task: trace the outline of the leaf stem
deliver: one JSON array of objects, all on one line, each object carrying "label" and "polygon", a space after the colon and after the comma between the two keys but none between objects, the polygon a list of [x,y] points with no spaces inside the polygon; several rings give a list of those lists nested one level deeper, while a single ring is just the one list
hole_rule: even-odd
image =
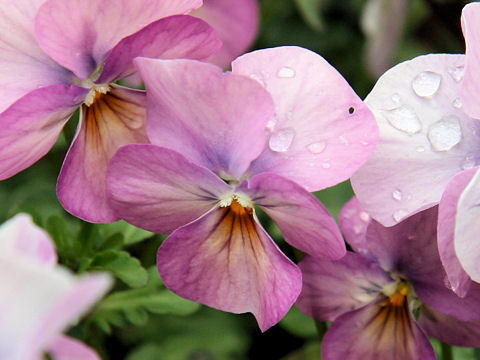
[{"label": "leaf stem", "polygon": [[452,348],[451,346],[447,344],[442,342],[441,344],[442,356],[442,360],[454,360]]}]

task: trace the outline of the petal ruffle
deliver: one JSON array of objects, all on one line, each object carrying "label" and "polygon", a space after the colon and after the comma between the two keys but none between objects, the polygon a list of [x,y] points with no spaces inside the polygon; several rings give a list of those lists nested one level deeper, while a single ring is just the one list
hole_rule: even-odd
[{"label": "petal ruffle", "polygon": [[110,159],[119,147],[131,143],[147,143],[146,126],[145,92],[134,90],[112,85],[111,90],[106,94],[97,94],[93,103],[90,107],[83,105],[81,111],[81,118],[75,139],[69,150],[62,167],[57,184],[57,193],[59,200],[67,211],[87,221],[98,222],[110,222],[118,220],[106,201],[105,184],[107,166]]},{"label": "petal ruffle", "polygon": [[344,205],[339,214],[339,220],[342,232],[344,233],[347,243],[351,246],[354,251],[367,257],[371,257],[366,240],[367,229],[372,220],[370,216],[365,211],[356,197],[354,197]]},{"label": "petal ruffle", "polygon": [[83,102],[88,90],[77,86],[53,85],[32,91],[13,104],[0,115],[0,179],[5,179],[30,166],[46,154],[55,143],[65,123],[79,105]]},{"label": "petal ruffle", "polygon": [[298,264],[303,274],[303,287],[296,304],[306,314],[320,321],[333,321],[339,316],[347,312],[358,309],[375,300],[382,291],[383,287],[394,281],[378,265],[362,256],[348,251],[344,258],[335,261],[323,260],[308,256]]},{"label": "petal ruffle", "polygon": [[435,360],[436,358],[434,350],[428,338],[418,325],[408,308],[406,300],[402,306],[385,305],[381,302],[370,304],[362,308],[345,314],[338,318],[331,326],[323,339],[322,354],[322,359],[329,360],[342,359],[346,360],[369,359],[414,360]]},{"label": "petal ruffle", "polygon": [[480,105],[478,101],[478,95],[480,92],[480,29],[478,25],[480,22],[480,4],[475,2],[466,5],[463,10],[461,20],[462,24],[462,28],[466,42],[465,72],[460,91],[460,95],[465,112],[476,119],[480,119]]},{"label": "petal ruffle", "polygon": [[180,58],[204,60],[216,53],[221,46],[221,42],[212,28],[205,22],[190,16],[178,15],[162,19],[151,24],[123,40],[113,48],[106,61],[101,75],[96,82],[100,84],[112,82],[130,75],[136,71],[133,62],[133,58],[141,56],[152,58],[172,59]]},{"label": "petal ruffle", "polygon": [[48,352],[53,358],[55,360],[101,360],[97,353],[91,348],[76,339],[61,335],[56,338],[53,344],[49,347]]},{"label": "petal ruffle", "polygon": [[480,162],[480,122],[470,118],[463,112],[459,94],[458,73],[464,64],[464,55],[431,54],[401,63],[388,71],[381,77],[365,101],[375,115],[380,129],[380,142],[374,154],[368,161],[352,178],[352,185],[359,200],[369,215],[386,226],[393,225],[410,215],[439,203],[442,194],[451,178],[461,170],[473,167]]},{"label": "petal ruffle", "polygon": [[319,200],[299,185],[274,173],[263,173],[254,176],[251,180],[244,182],[238,190],[245,193],[255,204],[260,206],[273,220],[279,227],[288,243],[312,256],[331,260],[338,259],[345,255],[346,249],[344,241],[335,220]]},{"label": "petal ruffle", "polygon": [[262,331],[266,330],[280,320],[294,303],[301,289],[301,272],[278,248],[269,236],[258,223],[251,208],[244,208],[235,200],[230,207],[213,210],[198,220],[176,230],[160,247],[157,260],[160,274],[166,286],[179,295],[221,310],[237,313],[252,312],[255,316]]},{"label": "petal ruffle", "polygon": [[149,110],[147,124],[148,135],[152,143],[178,151],[194,163],[208,168],[227,180],[238,179],[243,176],[251,161],[259,155],[265,146],[265,126],[274,113],[274,104],[269,94],[257,82],[241,76],[223,72],[218,66],[191,60],[156,60],[138,57],[135,62],[146,84]]},{"label": "petal ruffle", "polygon": [[204,0],[204,5],[195,11],[190,15],[203,19],[217,31],[223,43],[223,45],[219,53],[211,62],[225,68],[229,67],[232,61],[238,56],[245,52],[252,44],[257,34],[259,26],[259,6],[257,0]]},{"label": "petal ruffle", "polygon": [[[447,275],[450,286],[457,294],[462,297],[466,295],[472,282],[469,275],[466,273],[458,259],[454,245],[457,208],[459,198],[477,170],[475,169],[469,169],[458,174],[451,180],[444,192],[439,206],[438,225],[438,248],[441,260]],[[470,216],[467,212],[466,216]],[[461,222],[461,218],[457,218]],[[475,226],[475,221],[472,225]]]},{"label": "petal ruffle", "polygon": [[148,230],[160,233],[169,233],[177,228],[198,218],[213,208],[218,203],[221,196],[232,191],[231,187],[224,182],[209,170],[198,166],[190,162],[180,154],[172,150],[152,145],[130,145],[120,148],[110,162],[107,176],[107,188],[110,204],[118,216],[135,225]]},{"label": "petal ruffle", "polygon": [[251,167],[251,173],[273,172],[292,180],[312,191],[316,191],[336,184],[349,178],[371,155],[378,140],[378,130],[373,115],[340,74],[320,56],[308,50],[297,47],[279,47],[271,49],[261,50],[241,56],[232,63],[233,73],[249,76],[263,84],[273,97],[276,108],[276,113],[267,126],[269,141],[269,145]]},{"label": "petal ruffle", "polygon": [[147,0],[90,0],[86,2],[82,0],[65,1],[61,0],[47,0],[40,8],[35,19],[35,33],[41,48],[58,63],[74,72],[80,78],[85,79],[97,69],[106,58],[110,50],[123,38],[140,30],[150,23],[168,16],[188,13],[202,4],[202,0],[185,0],[169,1]]}]

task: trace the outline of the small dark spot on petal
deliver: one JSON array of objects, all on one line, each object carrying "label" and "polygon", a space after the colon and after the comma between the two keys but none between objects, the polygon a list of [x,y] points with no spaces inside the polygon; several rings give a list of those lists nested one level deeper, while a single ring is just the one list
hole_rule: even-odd
[{"label": "small dark spot on petal", "polygon": [[348,111],[350,113],[348,114],[353,114],[355,110],[354,107],[350,107]]}]

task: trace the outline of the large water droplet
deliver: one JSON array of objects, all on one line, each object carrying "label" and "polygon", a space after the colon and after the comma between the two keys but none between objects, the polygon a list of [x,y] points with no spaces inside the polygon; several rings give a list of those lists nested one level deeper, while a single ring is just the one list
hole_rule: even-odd
[{"label": "large water droplet", "polygon": [[291,128],[283,128],[276,132],[270,137],[269,142],[269,146],[272,151],[279,152],[286,152],[289,148],[295,136],[295,130]]},{"label": "large water droplet", "polygon": [[459,66],[457,67],[452,67],[448,68],[448,71],[451,76],[455,81],[459,82],[463,79],[464,73],[465,71],[464,66]]},{"label": "large water droplet", "polygon": [[456,116],[447,116],[431,125],[428,132],[428,138],[433,148],[437,151],[447,151],[451,149],[461,141],[462,137],[462,133],[460,124],[459,120]]},{"label": "large water droplet", "polygon": [[315,154],[316,154],[320,153],[324,151],[327,145],[326,142],[322,141],[318,141],[320,142],[315,142],[308,145],[307,148],[309,151]]},{"label": "large water droplet", "polygon": [[278,70],[277,75],[280,78],[291,78],[295,77],[296,74],[295,70],[289,67],[283,67]]},{"label": "large water droplet", "polygon": [[397,200],[398,201],[402,200],[402,192],[399,190],[397,189],[393,191],[392,194],[393,199]]},{"label": "large water droplet", "polygon": [[422,125],[417,115],[413,109],[408,106],[402,106],[391,110],[385,111],[385,115],[390,124],[397,129],[401,131],[405,132],[409,134],[414,134],[422,130]]},{"label": "large water droplet", "polygon": [[468,154],[464,159],[461,164],[462,171],[463,170],[467,170],[472,168],[475,167],[476,163],[475,158],[473,154]]},{"label": "large water droplet", "polygon": [[417,75],[413,80],[411,85],[414,91],[418,96],[423,97],[429,97],[435,94],[438,90],[440,86],[442,78],[440,74],[434,72],[428,71],[424,71]]},{"label": "large water droplet", "polygon": [[396,211],[393,213],[393,218],[396,222],[400,222],[403,219],[408,215],[408,212],[405,210],[401,209]]}]

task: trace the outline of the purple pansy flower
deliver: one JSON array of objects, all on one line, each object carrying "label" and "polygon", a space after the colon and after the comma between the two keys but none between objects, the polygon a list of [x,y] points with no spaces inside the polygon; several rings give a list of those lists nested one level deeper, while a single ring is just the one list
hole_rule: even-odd
[{"label": "purple pansy flower", "polygon": [[0,226],[0,358],[12,360],[40,360],[45,352],[50,352],[54,360],[72,359],[99,360],[97,353],[77,340],[61,335],[64,330],[81,315],[85,313],[110,287],[111,278],[105,274],[93,274],[79,278],[75,277],[66,269],[57,265],[57,255],[52,241],[46,232],[34,224],[28,215],[20,214]]},{"label": "purple pansy flower", "polygon": [[105,173],[108,161],[121,144],[148,142],[145,127],[145,92],[122,87],[113,83],[135,72],[132,60],[139,55],[153,57],[206,59],[215,53],[221,45],[213,29],[200,19],[184,15],[202,4],[201,0],[141,0],[137,1],[123,0],[22,0],[18,1],[3,1],[0,7],[0,131],[0,178],[5,179],[28,167],[48,152],[57,139],[65,123],[79,106],[81,110],[80,123],[73,143],[64,162],[58,181],[57,189],[59,200],[68,211],[86,220],[99,222],[118,221],[105,201]]},{"label": "purple pansy flower", "polygon": [[323,340],[322,358],[326,360],[346,359],[365,359],[424,360],[435,359],[435,354],[427,335],[456,346],[480,347],[480,316],[477,310],[480,303],[480,293],[479,288],[470,291],[467,297],[461,298],[445,286],[446,278],[436,246],[437,207],[422,211],[389,228],[371,220],[355,197],[341,211],[340,220],[346,239],[357,253],[349,252],[340,260],[332,261],[307,257],[299,265],[303,274],[303,288],[297,303],[302,311],[320,321],[333,321]]},{"label": "purple pansy flower", "polygon": [[165,284],[179,295],[220,309],[237,313],[252,312],[256,317],[261,329],[265,330],[280,320],[298,296],[301,286],[301,271],[280,250],[258,222],[254,208],[257,204],[276,222],[288,242],[301,250],[323,258],[336,259],[344,256],[345,246],[335,222],[320,202],[309,192],[333,185],[349,177],[370,155],[376,143],[377,131],[372,115],[341,75],[319,56],[305,49],[294,47],[284,47],[259,51],[244,55],[233,62],[233,73],[223,73],[220,67],[189,60],[156,60],[143,58],[135,60],[148,90],[147,129],[152,145],[129,145],[121,148],[112,159],[107,174],[107,185],[112,207],[120,217],[137,226],[160,233],[172,233],[158,251],[158,268]]}]

